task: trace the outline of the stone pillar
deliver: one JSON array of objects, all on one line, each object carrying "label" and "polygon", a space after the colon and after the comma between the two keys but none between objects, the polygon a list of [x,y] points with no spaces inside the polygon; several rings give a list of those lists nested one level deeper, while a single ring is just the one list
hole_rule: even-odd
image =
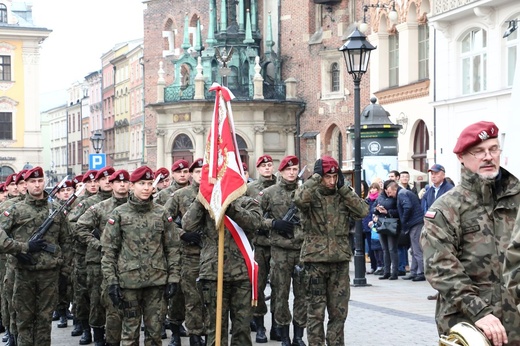
[{"label": "stone pillar", "polygon": [[254,150],[255,158],[254,157],[255,163],[258,158],[264,154],[264,142],[263,133],[266,129],[266,127],[264,126],[254,126],[255,138],[255,146]]},{"label": "stone pillar", "polygon": [[156,144],[157,150],[157,157],[156,168],[164,167],[165,158],[164,137],[167,133],[166,130],[161,129],[157,129],[156,131],[157,141],[157,146]]},{"label": "stone pillar", "polygon": [[256,56],[255,59],[255,67],[254,65],[255,74],[253,79],[254,83],[254,99],[264,99],[263,92],[263,82],[264,80],[260,73],[261,69],[259,62],[260,60],[259,56]]},{"label": "stone pillar", "polygon": [[[163,103],[164,101],[164,92],[166,83],[164,77],[165,71],[164,73],[163,67],[163,63],[161,60],[159,63],[159,68],[158,73],[159,77],[157,81],[157,103]],[[158,166],[161,167],[163,166]]]},{"label": "stone pillar", "polygon": [[296,86],[297,82],[295,78],[291,77],[285,81],[286,87],[286,100],[296,100],[297,98],[296,93],[297,95],[297,91]]},{"label": "stone pillar", "polygon": [[286,155],[295,155],[295,140],[294,135],[296,131],[296,127],[288,127],[283,129],[286,134],[286,139],[287,143],[286,148]]},{"label": "stone pillar", "polygon": [[201,64],[201,57],[197,58],[198,63],[196,69],[197,69],[197,73],[195,77],[195,92],[194,99],[197,100],[202,100],[205,98],[204,91],[204,77],[202,73],[203,69],[202,65]]},{"label": "stone pillar", "polygon": [[195,126],[191,129],[195,134],[195,155],[194,160],[200,157],[204,157],[205,144],[204,131],[204,127],[202,126]]}]

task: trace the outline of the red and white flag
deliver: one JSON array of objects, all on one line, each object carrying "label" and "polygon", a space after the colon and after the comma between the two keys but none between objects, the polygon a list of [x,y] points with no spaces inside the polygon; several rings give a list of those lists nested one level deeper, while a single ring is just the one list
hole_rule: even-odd
[{"label": "red and white flag", "polygon": [[[214,112],[206,146],[198,198],[208,211],[215,222],[217,230],[224,220],[225,212],[230,203],[245,193],[247,189],[245,177],[236,139],[232,111],[230,102],[234,97],[230,90],[215,83],[209,89],[216,92]],[[258,266],[254,259],[254,253],[244,231],[230,219],[226,217],[225,227],[230,231],[242,254],[247,265],[251,282],[253,286],[253,301],[257,299],[257,279]]]}]

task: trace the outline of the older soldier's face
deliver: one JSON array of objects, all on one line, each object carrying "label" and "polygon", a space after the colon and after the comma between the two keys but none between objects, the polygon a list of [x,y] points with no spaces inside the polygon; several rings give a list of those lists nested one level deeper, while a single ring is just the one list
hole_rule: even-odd
[{"label": "older soldier's face", "polygon": [[501,151],[498,139],[497,138],[493,138],[484,141],[479,144],[472,147],[465,152],[458,155],[459,161],[468,169],[472,172],[478,174],[483,179],[493,179],[498,175],[500,164],[500,157]]},{"label": "older soldier's face", "polygon": [[36,199],[41,199],[45,196],[44,195],[43,191],[45,183],[43,177],[39,178],[30,178],[26,181],[27,183],[27,191],[30,195]]}]

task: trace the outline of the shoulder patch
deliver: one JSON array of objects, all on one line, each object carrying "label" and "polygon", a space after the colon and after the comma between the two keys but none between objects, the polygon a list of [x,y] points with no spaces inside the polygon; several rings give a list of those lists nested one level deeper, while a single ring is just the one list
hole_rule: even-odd
[{"label": "shoulder patch", "polygon": [[260,204],[258,200],[257,199],[253,199],[253,202],[258,205]]},{"label": "shoulder patch", "polygon": [[436,215],[436,211],[427,211],[425,214],[424,218],[425,216],[425,218],[434,219]]},{"label": "shoulder patch", "polygon": [[261,190],[258,194],[259,196],[263,196],[264,192],[262,191]]},{"label": "shoulder patch", "polygon": [[93,205],[88,208],[90,209],[94,209],[95,207],[95,205]]},{"label": "shoulder patch", "polygon": [[3,212],[4,216],[9,217],[10,213],[6,210],[5,212],[4,210],[4,214]]},{"label": "shoulder patch", "polygon": [[115,220],[111,218],[109,218],[107,222],[112,225],[115,223]]},{"label": "shoulder patch", "polygon": [[170,215],[168,218],[168,222],[173,222],[173,219]]},{"label": "shoulder patch", "polygon": [[80,203],[76,206],[79,207],[80,207],[84,204]]}]

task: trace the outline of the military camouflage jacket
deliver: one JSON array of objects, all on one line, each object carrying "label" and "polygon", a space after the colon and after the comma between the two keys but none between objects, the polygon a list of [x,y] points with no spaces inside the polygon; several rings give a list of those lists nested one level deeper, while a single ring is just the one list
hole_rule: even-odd
[{"label": "military camouflage jacket", "polygon": [[[261,175],[256,181],[253,181],[247,184],[247,188],[246,195],[255,198],[259,198],[258,196],[261,191],[267,188],[276,184],[277,180],[276,176],[272,175],[271,179],[267,179]],[[254,244],[262,246],[270,246],[270,238],[266,235],[256,233],[254,239]]]},{"label": "military camouflage jacket", "polygon": [[[293,198],[296,190],[298,187],[298,180],[291,182],[281,179],[278,183],[260,192],[258,196],[262,210],[265,216],[262,222],[261,229],[269,231],[271,246],[296,250],[300,249],[303,241],[303,233],[301,229],[301,224],[294,227],[294,238],[290,239],[284,237],[274,230],[273,231],[272,225],[273,221],[282,219],[286,214],[293,202]],[[300,211],[296,215],[297,218],[302,219],[302,215]]]},{"label": "military camouflage jacket", "polygon": [[[172,198],[169,198],[165,205],[165,207],[174,220],[179,216],[181,221],[183,216],[191,204],[197,197],[200,184],[194,183],[190,185],[180,189],[174,192]],[[189,244],[181,239],[181,253],[184,255],[199,256],[201,247],[196,244]],[[181,236],[186,232],[175,223],[174,226],[179,235]]]},{"label": "military camouflage jacket", "polygon": [[89,207],[94,205],[98,203],[111,197],[113,192],[109,191],[103,191],[99,190],[97,194],[93,194],[90,196],[84,199],[72,210],[68,216],[72,228],[73,246],[73,251],[78,254],[86,255],[87,249],[86,244],[82,243],[80,240],[76,230],[76,224],[79,219],[85,212]]},{"label": "military camouflage jacket", "polygon": [[78,240],[83,246],[87,246],[86,256],[85,257],[86,263],[99,264],[101,263],[101,241],[94,234],[94,230],[97,229],[98,234],[101,235],[112,211],[117,207],[127,202],[128,198],[126,197],[120,198],[112,197],[90,206],[79,218],[76,224],[75,232]]},{"label": "military camouflage jacket", "polygon": [[304,241],[301,253],[301,261],[306,262],[331,262],[350,261],[352,254],[349,238],[349,219],[361,220],[369,213],[369,205],[354,192],[350,186],[345,185],[338,189],[331,190],[321,184],[322,178],[319,174],[313,174],[297,191],[294,198],[295,203],[306,216],[304,227]]},{"label": "military camouflage jacket", "polygon": [[[201,251],[201,265],[199,277],[206,280],[217,280],[218,264],[218,245],[219,233],[215,226],[215,222],[198,199],[192,203],[183,217],[182,222],[185,231],[190,232],[196,231],[202,229],[204,233],[203,238],[203,247]],[[255,230],[259,228],[261,220],[261,210],[256,200],[247,196],[243,196],[232,202],[225,213],[238,224],[243,229],[249,240],[251,242]],[[225,229],[224,234],[224,281],[236,281],[249,279],[247,267],[244,258],[241,253],[229,230]]]},{"label": "military camouflage jacket", "polygon": [[[46,192],[45,198],[37,200],[33,198],[30,194],[26,194],[24,201],[16,203],[4,211],[0,216],[0,230],[4,231],[17,241],[26,243],[48,217],[50,213]],[[56,245],[56,252],[54,253],[43,251],[31,254],[35,260],[35,264],[25,264],[17,263],[15,267],[29,270],[41,270],[56,269],[60,270],[62,274],[68,276],[71,268],[69,266],[71,262],[70,227],[65,214],[58,214],[44,237],[47,242]],[[59,206],[56,204],[52,204],[53,209]]]},{"label": "military camouflage jacket", "polygon": [[520,183],[518,179],[502,168],[499,179],[491,181],[480,179],[478,175],[471,172],[463,167],[461,184],[455,187],[436,200],[425,215],[425,222],[421,237],[425,270],[425,274],[432,287],[439,291],[439,297],[436,309],[436,319],[439,333],[447,333],[452,326],[461,321],[473,323],[488,314],[492,314],[501,320],[508,334],[509,344],[520,344],[520,315],[513,298],[506,288],[502,270],[505,250],[510,242],[511,234],[520,203]]},{"label": "military camouflage jacket", "polygon": [[5,201],[0,204],[0,211],[3,211],[11,206],[16,203],[20,202],[24,200],[23,196],[20,195],[16,196],[8,195],[8,197]]},{"label": "military camouflage jacket", "polygon": [[109,218],[101,237],[103,257],[101,262],[103,275],[107,285],[118,284],[123,288],[134,289],[156,286],[166,285],[166,283],[178,283],[180,276],[180,252],[179,235],[174,231],[173,220],[164,207],[154,203],[151,198],[146,201],[140,201],[131,193],[128,202],[114,209]]},{"label": "military camouflage jacket", "polygon": [[184,185],[179,184],[175,181],[174,180],[173,184],[166,188],[158,192],[156,196],[154,198],[154,202],[161,205],[165,205],[167,201],[170,197],[172,197],[173,193],[178,190],[189,185],[189,183]]}]

